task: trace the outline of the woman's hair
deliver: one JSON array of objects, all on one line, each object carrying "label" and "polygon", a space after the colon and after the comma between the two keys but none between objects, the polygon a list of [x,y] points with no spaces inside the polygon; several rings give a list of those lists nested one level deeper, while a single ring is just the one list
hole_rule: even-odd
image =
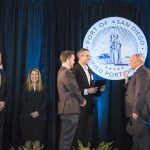
[{"label": "woman's hair", "polygon": [[30,76],[31,76],[32,71],[34,71],[38,72],[38,76],[39,74],[38,79],[38,80],[36,84],[36,91],[38,91],[38,92],[43,90],[44,89],[43,85],[40,71],[36,68],[34,68],[30,70],[28,74],[27,79],[25,83],[25,88],[27,91],[31,91],[32,89],[32,84]]}]

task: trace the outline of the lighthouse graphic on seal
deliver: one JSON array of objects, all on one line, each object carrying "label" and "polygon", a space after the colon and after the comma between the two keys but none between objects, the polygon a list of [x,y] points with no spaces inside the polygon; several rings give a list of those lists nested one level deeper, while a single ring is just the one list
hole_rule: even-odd
[{"label": "lighthouse graphic on seal", "polygon": [[119,34],[119,33],[121,29],[121,28],[116,27],[114,22],[113,24],[109,29],[110,32],[109,37],[109,47],[107,52],[103,53],[102,53],[98,56],[96,57],[98,58],[100,63],[106,65],[111,64],[109,65],[120,66],[124,66],[128,65],[129,56],[127,55],[121,55],[122,53],[122,45],[119,35],[121,36],[123,36]]}]

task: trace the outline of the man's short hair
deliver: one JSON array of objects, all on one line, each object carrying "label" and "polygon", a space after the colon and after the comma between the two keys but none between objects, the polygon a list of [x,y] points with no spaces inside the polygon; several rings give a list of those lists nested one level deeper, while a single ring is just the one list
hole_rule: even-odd
[{"label": "man's short hair", "polygon": [[61,63],[67,62],[65,61],[70,58],[71,58],[72,55],[75,55],[74,51],[64,50],[66,51],[62,51],[60,57],[60,59]]},{"label": "man's short hair", "polygon": [[82,52],[87,51],[89,52],[89,50],[84,48],[80,48],[77,53],[77,57],[79,60],[79,56]]}]

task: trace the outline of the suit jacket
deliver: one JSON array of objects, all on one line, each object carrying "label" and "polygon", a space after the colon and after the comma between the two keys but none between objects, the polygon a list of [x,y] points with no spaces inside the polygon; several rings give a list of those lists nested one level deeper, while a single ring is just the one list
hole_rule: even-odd
[{"label": "suit jacket", "polygon": [[75,78],[72,72],[65,67],[63,66],[62,65],[58,72],[57,81],[57,85],[59,97],[58,108],[58,114],[65,114],[80,113],[80,104],[82,104],[84,100],[84,99],[81,94],[81,92],[78,86]]},{"label": "suit jacket", "polygon": [[133,112],[137,113],[140,117],[147,118],[149,115],[149,100],[150,98],[147,97],[147,95],[150,91],[150,72],[144,65],[140,66],[134,74],[129,81],[127,85],[127,88],[125,100],[125,106],[126,116],[129,117],[130,117]]},{"label": "suit jacket", "polygon": [[24,86],[22,91],[21,104],[21,110],[20,119],[22,120],[26,120],[31,119],[33,118],[29,115],[33,112],[36,111],[38,111],[39,115],[40,116],[36,118],[39,120],[46,120],[47,116],[47,93],[45,87],[44,90],[39,92],[37,91],[31,90],[33,91],[27,91]]},{"label": "suit jacket", "polygon": [[4,70],[0,69],[1,82],[0,87],[0,101],[5,101],[6,103],[7,89],[7,85],[6,72]]},{"label": "suit jacket", "polygon": [[90,85],[89,85],[87,77],[85,72],[81,65],[78,63],[74,66],[73,71],[73,72],[75,76],[79,87],[81,91],[83,96],[87,101],[87,106],[86,104],[85,109],[86,107],[90,107],[90,109],[92,105],[93,106],[94,99],[93,98],[93,94],[84,95],[84,90],[89,88],[95,85],[94,84],[94,83],[92,79],[91,72],[93,72],[89,69],[88,69],[90,76]]}]

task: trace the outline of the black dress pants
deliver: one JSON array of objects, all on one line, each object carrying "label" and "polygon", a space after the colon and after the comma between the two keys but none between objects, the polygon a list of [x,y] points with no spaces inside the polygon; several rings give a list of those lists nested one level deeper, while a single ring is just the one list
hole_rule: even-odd
[{"label": "black dress pants", "polygon": [[79,148],[78,145],[78,140],[82,143],[84,147],[87,147],[89,142],[90,145],[92,145],[93,136],[93,132],[94,118],[93,109],[91,108],[84,108],[84,106],[81,110],[80,117],[77,129],[75,136],[73,145],[75,145],[73,146],[77,149]]}]

